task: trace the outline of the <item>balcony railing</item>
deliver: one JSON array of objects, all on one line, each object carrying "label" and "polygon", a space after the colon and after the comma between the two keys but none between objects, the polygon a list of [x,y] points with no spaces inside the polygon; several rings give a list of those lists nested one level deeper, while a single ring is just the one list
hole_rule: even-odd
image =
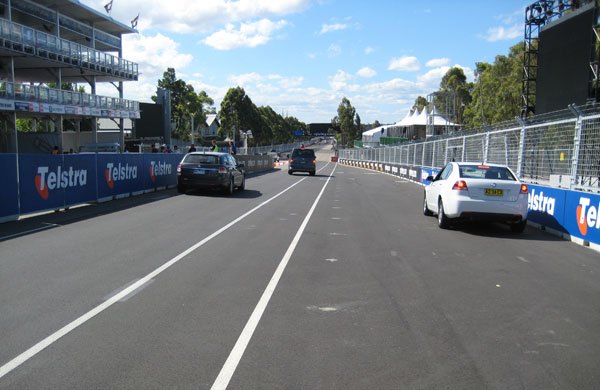
[{"label": "balcony railing", "polygon": [[23,84],[7,82],[0,82],[0,99],[27,101],[42,103],[68,105],[93,108],[134,112],[139,112],[139,102],[123,99],[89,94],[85,93],[38,86],[33,86],[29,84]]},{"label": "balcony railing", "polygon": [[8,49],[64,63],[75,67],[88,69],[126,79],[133,80],[138,80],[138,64],[74,42],[70,41],[0,18],[0,45]]}]

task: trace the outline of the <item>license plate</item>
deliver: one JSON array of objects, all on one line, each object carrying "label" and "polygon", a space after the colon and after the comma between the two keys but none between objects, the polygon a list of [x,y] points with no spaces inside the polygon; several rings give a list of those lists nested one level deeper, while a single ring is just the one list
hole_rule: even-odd
[{"label": "license plate", "polygon": [[203,169],[196,169],[192,172],[195,174],[203,175],[205,174],[205,170]]},{"label": "license plate", "polygon": [[503,196],[503,190],[501,189],[490,189],[486,188],[485,191],[485,195],[492,196]]}]

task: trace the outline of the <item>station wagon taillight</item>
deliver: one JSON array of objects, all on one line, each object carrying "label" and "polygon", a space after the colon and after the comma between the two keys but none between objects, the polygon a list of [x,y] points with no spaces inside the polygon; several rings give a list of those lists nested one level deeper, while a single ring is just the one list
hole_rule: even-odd
[{"label": "station wagon taillight", "polygon": [[227,169],[224,167],[219,167],[219,172],[220,174],[224,174],[227,173]]},{"label": "station wagon taillight", "polygon": [[468,190],[466,182],[463,180],[459,181],[458,181],[453,185],[452,190]]},{"label": "station wagon taillight", "polygon": [[177,168],[177,172],[180,173],[181,171],[181,169],[182,165],[180,164],[178,164]]}]

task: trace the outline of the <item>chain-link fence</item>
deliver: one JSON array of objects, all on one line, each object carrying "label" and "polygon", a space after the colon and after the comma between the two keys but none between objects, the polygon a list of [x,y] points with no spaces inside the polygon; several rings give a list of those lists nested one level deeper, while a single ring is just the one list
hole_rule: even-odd
[{"label": "chain-link fence", "polygon": [[510,167],[523,181],[555,187],[595,192],[600,192],[600,115],[595,107],[583,109],[573,106],[566,110],[532,118],[525,121],[517,119],[485,128],[470,130],[449,136],[430,138],[424,141],[417,141],[400,145],[365,149],[345,149],[339,151],[339,157],[344,159],[380,162],[440,169],[450,161],[459,161],[503,164]]}]

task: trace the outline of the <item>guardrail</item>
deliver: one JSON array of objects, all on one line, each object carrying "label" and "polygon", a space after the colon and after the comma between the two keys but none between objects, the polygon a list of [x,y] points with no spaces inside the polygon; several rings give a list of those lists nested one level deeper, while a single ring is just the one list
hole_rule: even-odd
[{"label": "guardrail", "polygon": [[[86,154],[52,155],[28,154],[0,154],[0,189],[0,222],[15,220],[22,215],[38,212],[65,208],[84,203],[108,201],[113,199],[140,194],[176,186],[177,182],[177,167],[184,155],[179,154],[150,153],[144,154],[90,153]],[[253,172],[273,169],[273,160],[267,156],[237,156],[238,160],[244,163],[246,171]]]},{"label": "guardrail", "polygon": [[80,68],[84,68],[126,79],[138,80],[138,64],[104,52],[39,31],[29,27],[0,18],[0,44],[7,49],[34,56],[38,56]]},{"label": "guardrail", "polygon": [[600,115],[596,108],[584,110],[574,106],[568,110],[537,117],[524,122],[518,119],[496,125],[494,129],[476,129],[463,134],[429,139],[424,141],[412,142],[398,146],[363,149],[345,149],[339,151],[339,157],[344,159],[399,164],[440,169],[449,161],[473,161],[487,163],[496,163],[508,165],[525,182],[544,185],[552,187],[593,192],[600,192]]},{"label": "guardrail", "polygon": [[113,110],[121,110],[131,112],[139,112],[139,102],[130,100],[89,94],[81,92],[65,90],[40,86],[35,86],[28,84],[24,84],[8,82],[0,82],[0,99],[19,100],[53,104],[73,105],[77,106]]}]

